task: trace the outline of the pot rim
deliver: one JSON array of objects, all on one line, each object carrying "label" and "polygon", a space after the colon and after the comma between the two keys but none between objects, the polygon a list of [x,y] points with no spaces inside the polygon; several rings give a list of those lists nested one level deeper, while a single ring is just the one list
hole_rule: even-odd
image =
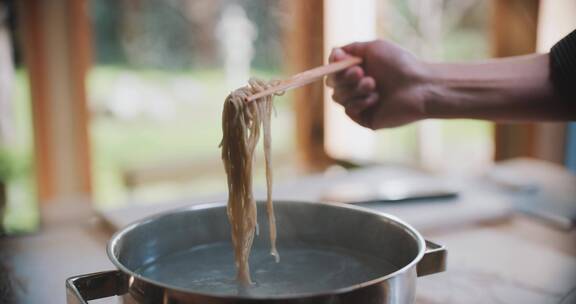
[{"label": "pot rim", "polygon": [[240,300],[284,300],[308,298],[327,296],[347,293],[365,287],[377,284],[404,273],[414,267],[423,258],[426,248],[425,240],[417,230],[397,217],[389,214],[380,212],[359,206],[342,203],[301,201],[297,200],[279,200],[273,202],[288,203],[323,204],[339,208],[349,209],[364,213],[376,215],[402,227],[408,233],[414,237],[418,244],[418,254],[412,261],[396,271],[380,277],[371,280],[329,291],[302,293],[278,296],[254,296],[222,295],[211,293],[191,291],[189,289],[171,286],[162,282],[157,281],[138,274],[124,266],[115,256],[113,250],[120,238],[137,227],[156,220],[159,218],[184,211],[200,210],[227,206],[226,201],[219,201],[195,204],[166,211],[151,215],[135,221],[116,232],[108,242],[106,250],[109,259],[117,269],[130,276],[129,284],[132,284],[134,278],[164,289],[190,294],[221,299]]}]

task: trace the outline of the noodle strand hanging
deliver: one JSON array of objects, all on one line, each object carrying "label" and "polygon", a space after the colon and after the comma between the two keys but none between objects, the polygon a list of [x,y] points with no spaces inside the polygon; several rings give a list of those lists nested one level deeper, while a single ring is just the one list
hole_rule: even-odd
[{"label": "noodle strand hanging", "polygon": [[249,85],[232,92],[225,100],[222,118],[223,139],[220,145],[222,150],[222,158],[227,176],[228,192],[228,198],[227,213],[231,228],[232,241],[237,271],[237,280],[244,285],[252,284],[249,266],[249,257],[255,233],[257,232],[257,210],[252,190],[252,174],[255,150],[263,129],[263,142],[265,158],[267,194],[266,210],[268,217],[271,247],[271,253],[279,262],[279,257],[276,247],[276,227],[272,197],[272,173],[270,152],[271,144],[270,124],[272,109],[272,96],[266,96],[248,103],[244,102],[246,97],[265,89],[270,85],[257,79],[250,79]]}]

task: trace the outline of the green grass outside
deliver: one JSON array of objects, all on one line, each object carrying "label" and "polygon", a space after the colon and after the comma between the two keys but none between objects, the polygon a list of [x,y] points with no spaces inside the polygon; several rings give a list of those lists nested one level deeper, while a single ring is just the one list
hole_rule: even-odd
[{"label": "green grass outside", "polygon": [[4,220],[4,227],[8,233],[21,233],[33,231],[39,226],[39,213],[37,208],[33,161],[32,162],[33,146],[31,111],[28,77],[26,73],[22,70],[17,70],[15,75],[14,100],[14,106],[13,110],[16,136],[14,144],[9,147],[3,147],[11,154],[10,161],[10,166],[15,170],[7,180],[7,192],[8,204]]},{"label": "green grass outside", "polygon": [[[156,122],[144,119],[125,121],[109,116],[93,116],[91,123],[92,150],[95,194],[97,206],[104,208],[113,207],[123,204],[128,198],[122,179],[122,171],[128,167],[187,159],[203,161],[211,158],[219,159],[220,153],[218,146],[221,136],[221,110],[224,99],[228,93],[223,86],[223,75],[219,72],[208,70],[184,73],[153,70],[128,70],[115,67],[96,67],[91,71],[88,83],[90,94],[100,94],[110,87],[120,74],[131,73],[144,81],[162,87],[176,77],[183,77],[194,80],[202,89],[201,100],[195,101],[195,105],[181,105],[178,109],[178,114],[173,120],[166,122]],[[191,193],[202,194],[225,191],[225,183],[222,178],[223,168],[215,168],[216,172],[202,179],[186,184],[153,185],[139,191],[146,200],[159,200],[176,197]],[[286,97],[280,97],[275,104],[279,115],[273,121],[274,142],[273,151],[281,151],[292,146],[292,131],[290,118],[291,104],[285,101]],[[254,75],[266,79],[281,77],[271,71],[254,71]]]}]

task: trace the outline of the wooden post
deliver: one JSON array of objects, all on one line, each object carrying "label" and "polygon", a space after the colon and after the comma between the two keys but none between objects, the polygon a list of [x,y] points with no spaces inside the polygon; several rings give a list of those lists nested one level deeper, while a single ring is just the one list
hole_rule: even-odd
[{"label": "wooden post", "polygon": [[[294,0],[289,2],[290,22],[286,27],[288,58],[289,66],[288,73],[293,74],[324,64],[324,0]],[[325,136],[324,131],[324,84],[319,81],[293,91],[296,119],[297,152],[299,162],[306,171],[310,172],[323,170],[330,165],[332,161],[325,152],[324,143]]]},{"label": "wooden post", "polygon": [[90,154],[88,132],[88,115],[85,88],[85,79],[90,59],[90,37],[87,0],[57,0],[49,1],[23,0],[18,2],[19,22],[23,29],[23,37],[24,55],[30,81],[35,139],[35,155],[38,195],[40,201],[85,197],[91,195]]},{"label": "wooden post", "polygon": [[[492,25],[493,57],[503,57],[514,56],[533,53],[536,48],[539,0],[492,0],[492,16],[491,21]],[[514,157],[524,156],[535,157],[536,153],[535,141],[536,135],[536,128],[535,124],[525,123],[517,124],[497,124],[495,131],[495,160],[501,160]]]}]

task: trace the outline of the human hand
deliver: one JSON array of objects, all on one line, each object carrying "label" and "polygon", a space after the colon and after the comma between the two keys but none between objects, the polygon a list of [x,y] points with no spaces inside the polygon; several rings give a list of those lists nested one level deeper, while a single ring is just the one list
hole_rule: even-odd
[{"label": "human hand", "polygon": [[363,59],[361,66],[352,67],[328,77],[327,85],[335,89],[332,97],[336,102],[344,106],[347,115],[358,124],[371,129],[376,129],[400,126],[414,121],[426,118],[425,111],[425,101],[427,94],[426,72],[425,65],[408,52],[389,42],[380,40],[376,41],[354,43],[333,50],[328,61],[333,62],[342,60],[350,56],[357,56]]}]

